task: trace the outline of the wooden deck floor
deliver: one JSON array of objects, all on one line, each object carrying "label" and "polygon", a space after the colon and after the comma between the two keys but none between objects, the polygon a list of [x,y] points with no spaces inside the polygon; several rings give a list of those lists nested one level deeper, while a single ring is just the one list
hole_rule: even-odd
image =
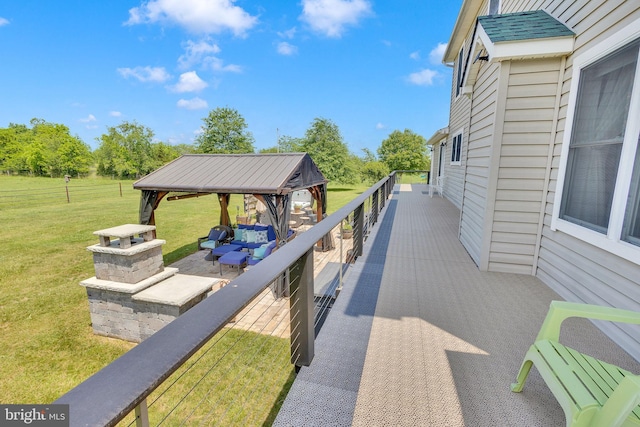
[{"label": "wooden deck floor", "polygon": [[[235,319],[234,327],[239,329],[288,338],[290,333],[289,326],[289,298],[277,298],[271,288],[267,288],[246,307]],[[223,267],[221,276],[219,264],[205,259],[209,251],[201,250],[170,265],[170,267],[178,268],[180,274],[219,278],[224,280],[223,285],[237,277],[238,273],[235,268]],[[333,240],[335,248],[327,252],[314,251],[314,274],[316,278],[328,264],[344,264],[348,252],[352,247],[352,239],[341,239],[339,231],[336,227],[332,233]],[[297,228],[297,233],[303,233],[310,226],[301,226]],[[210,295],[214,293],[220,288],[213,288]]]}]

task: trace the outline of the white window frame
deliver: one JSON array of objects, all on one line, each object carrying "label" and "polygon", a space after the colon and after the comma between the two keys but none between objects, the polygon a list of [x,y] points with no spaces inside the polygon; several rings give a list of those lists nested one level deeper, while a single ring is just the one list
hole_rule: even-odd
[{"label": "white window frame", "polygon": [[575,57],[573,61],[573,70],[567,114],[562,146],[560,165],[558,174],[551,227],[555,231],[560,231],[635,263],[640,265],[640,247],[631,244],[620,239],[625,213],[626,203],[630,188],[640,126],[640,57],[638,60],[623,144],[612,203],[610,218],[606,235],[571,222],[564,220],[559,217],[568,159],[581,70],[600,59],[640,38],[640,18],[582,54]]},{"label": "white window frame", "polygon": [[488,1],[487,10],[487,15],[490,15],[491,9],[491,5],[492,1],[496,1],[498,4],[496,14],[500,14],[501,12],[501,0],[490,0]]},{"label": "white window frame", "polygon": [[463,74],[464,72],[464,51],[465,45],[464,42],[457,56],[457,63],[455,81],[455,99],[457,99],[462,95],[463,91],[462,86],[464,78]]},{"label": "white window frame", "polygon": [[[450,163],[451,166],[461,165],[462,153],[462,147],[464,139],[464,129],[461,129],[455,133],[452,138],[451,148]],[[458,158],[454,160],[454,153],[456,149],[456,138],[459,138],[459,147]]]}]

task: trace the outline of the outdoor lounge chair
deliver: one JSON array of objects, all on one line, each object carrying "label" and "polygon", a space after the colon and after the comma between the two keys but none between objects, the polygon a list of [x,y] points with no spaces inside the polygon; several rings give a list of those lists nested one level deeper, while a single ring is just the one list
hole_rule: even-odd
[{"label": "outdoor lounge chair", "polygon": [[233,231],[230,227],[223,225],[218,225],[210,229],[210,235],[198,238],[198,250],[207,249],[213,249],[217,247],[222,243],[230,241],[233,235]]},{"label": "outdoor lounge chair", "polygon": [[567,426],[582,427],[640,426],[640,377],[618,367],[596,359],[559,343],[560,329],[562,323],[566,318],[575,317],[635,324],[640,324],[640,313],[615,308],[558,301],[553,301],[537,337],[535,341],[526,354],[516,382],[510,386],[513,392],[521,392],[532,365],[534,365],[564,410]]}]

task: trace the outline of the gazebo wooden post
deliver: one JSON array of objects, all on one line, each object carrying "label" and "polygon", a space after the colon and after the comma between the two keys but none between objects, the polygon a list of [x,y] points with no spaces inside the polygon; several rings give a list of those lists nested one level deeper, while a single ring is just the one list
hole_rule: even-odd
[{"label": "gazebo wooden post", "polygon": [[230,226],[230,217],[228,211],[228,204],[230,195],[227,193],[218,193],[218,199],[221,207],[220,220],[220,225]]},{"label": "gazebo wooden post", "polygon": [[[148,225],[155,225],[155,211],[164,197],[169,193],[167,192],[163,192],[159,191],[156,200],[153,205],[153,207],[149,221]],[[156,234],[156,230],[155,228],[152,232],[154,240],[157,236]]]},{"label": "gazebo wooden post", "polygon": [[[323,218],[323,208],[321,190],[318,186],[314,186],[309,189],[313,197],[316,202],[316,215],[317,223],[321,222]],[[323,241],[319,240],[316,245],[319,249],[323,250]]]}]

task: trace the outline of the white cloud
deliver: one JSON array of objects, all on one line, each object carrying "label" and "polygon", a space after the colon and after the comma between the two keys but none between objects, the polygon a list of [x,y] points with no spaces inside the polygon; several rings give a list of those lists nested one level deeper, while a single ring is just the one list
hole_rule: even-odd
[{"label": "white cloud", "polygon": [[303,12],[299,19],[309,24],[312,29],[329,37],[340,38],[347,25],[357,25],[361,19],[372,14],[372,10],[371,3],[367,0],[302,0]]},{"label": "white cloud", "polygon": [[379,123],[376,124],[376,129],[380,130],[385,128],[386,126],[383,124],[379,122]]},{"label": "white cloud", "polygon": [[204,100],[198,97],[189,100],[181,99],[176,103],[179,108],[184,108],[190,110],[203,109],[208,108],[208,103]]},{"label": "white cloud", "polygon": [[2,17],[0,17],[0,27],[6,25],[10,24],[9,23],[9,20],[6,19]]},{"label": "white cloud", "polygon": [[434,78],[438,76],[438,72],[428,69],[421,70],[423,71],[410,74],[408,78],[409,82],[416,85],[425,86],[431,86],[434,82]]},{"label": "white cloud", "polygon": [[277,46],[277,50],[279,54],[284,55],[293,55],[297,53],[298,48],[295,46],[287,42],[279,42]]},{"label": "white cloud", "polygon": [[143,67],[139,66],[134,68],[118,68],[117,70],[119,74],[125,78],[131,77],[136,79],[142,82],[153,82],[160,83],[164,82],[172,76],[162,67],[148,67],[150,66]]},{"label": "white cloud", "polygon": [[442,64],[442,60],[447,47],[447,43],[439,43],[430,53],[429,55],[429,59],[432,64]]},{"label": "white cloud", "polygon": [[129,10],[129,20],[124,24],[131,25],[146,23],[173,23],[181,26],[191,32],[209,34],[229,30],[238,36],[242,36],[250,29],[256,25],[258,21],[257,17],[252,16],[240,7],[232,5],[235,0],[150,0],[139,6]]},{"label": "white cloud", "polygon": [[180,93],[189,92],[198,92],[209,86],[208,84],[199,77],[195,71],[190,71],[180,75],[179,81],[176,85],[172,87],[172,91]]},{"label": "white cloud", "polygon": [[219,58],[215,57],[211,57],[206,60],[205,64],[214,71],[240,73],[244,70],[241,66],[233,64],[225,65],[223,60]]},{"label": "white cloud", "polygon": [[88,117],[80,119],[78,120],[83,123],[88,123],[93,122],[97,120],[95,116],[91,114],[89,114]]},{"label": "white cloud", "polygon": [[114,117],[121,117],[122,115],[122,113],[118,111],[111,111],[110,113],[109,111],[109,116]]},{"label": "white cloud", "polygon": [[288,39],[292,39],[294,38],[297,31],[296,27],[294,27],[290,29],[283,32],[277,32],[278,36],[279,36],[282,38]]},{"label": "white cloud", "polygon": [[181,69],[186,69],[202,63],[214,55],[220,52],[221,50],[218,45],[207,40],[201,40],[196,42],[189,40],[183,45],[185,53],[179,57],[178,64]]},{"label": "white cloud", "polygon": [[420,58],[420,53],[419,51],[415,51],[410,54],[409,57],[414,60],[419,60]]}]

